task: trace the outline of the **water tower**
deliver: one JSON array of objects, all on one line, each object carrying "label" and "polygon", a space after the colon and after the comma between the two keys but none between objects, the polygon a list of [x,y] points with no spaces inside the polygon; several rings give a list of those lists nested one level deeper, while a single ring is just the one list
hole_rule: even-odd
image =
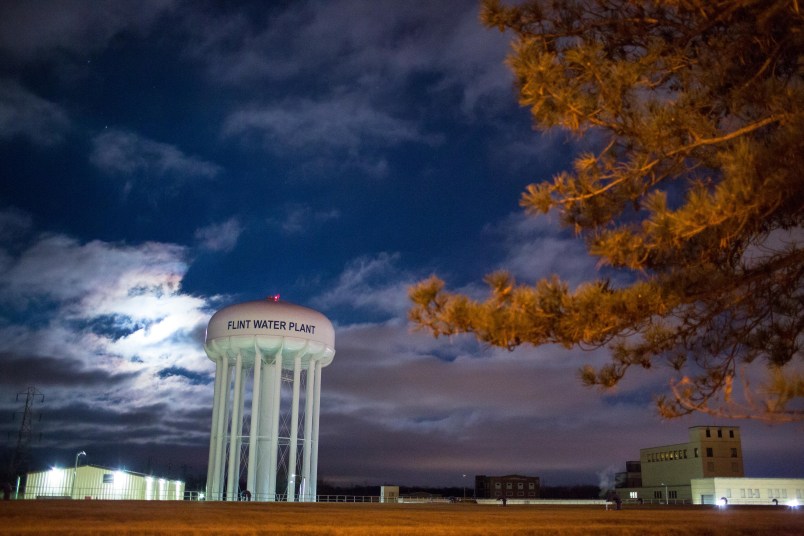
[{"label": "water tower", "polygon": [[322,368],[331,363],[335,354],[333,325],[324,315],[311,309],[288,303],[273,297],[265,300],[248,302],[225,307],[213,315],[208,324],[205,343],[206,354],[216,363],[214,398],[206,490],[208,500],[237,500],[248,490],[253,501],[314,501],[316,496],[321,375]]}]

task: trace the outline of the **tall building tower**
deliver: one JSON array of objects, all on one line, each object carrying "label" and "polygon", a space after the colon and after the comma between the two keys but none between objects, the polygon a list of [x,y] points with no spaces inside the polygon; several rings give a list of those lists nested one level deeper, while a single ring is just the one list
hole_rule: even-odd
[{"label": "tall building tower", "polygon": [[679,485],[688,485],[691,479],[715,477],[744,477],[743,455],[741,444],[740,428],[735,426],[693,426],[688,429],[689,439],[688,443],[660,446],[640,449],[642,486]]},{"label": "tall building tower", "polygon": [[325,316],[311,309],[280,301],[278,297],[229,306],[214,314],[208,324],[205,347],[208,357],[216,363],[216,372],[206,491],[208,500],[237,500],[244,497],[260,501],[315,501],[316,493],[320,396],[322,368],[331,363],[335,355],[333,326]]}]

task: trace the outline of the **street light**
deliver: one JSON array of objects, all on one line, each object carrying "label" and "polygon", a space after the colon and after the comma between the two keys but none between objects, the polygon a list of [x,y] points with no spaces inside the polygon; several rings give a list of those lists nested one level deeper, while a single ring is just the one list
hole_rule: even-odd
[{"label": "street light", "polygon": [[71,494],[71,498],[75,497],[74,496],[76,479],[77,475],[77,469],[78,459],[81,455],[86,456],[86,452],[85,451],[81,451],[76,454],[74,468],[74,473],[72,483]]},{"label": "street light", "polygon": [[463,481],[462,479],[463,485],[463,500],[465,503],[466,499],[466,483],[465,479],[467,475],[465,474],[462,475]]}]

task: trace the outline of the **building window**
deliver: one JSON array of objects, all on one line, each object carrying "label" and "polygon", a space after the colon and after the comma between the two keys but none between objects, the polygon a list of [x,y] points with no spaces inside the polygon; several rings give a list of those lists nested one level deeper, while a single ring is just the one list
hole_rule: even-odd
[{"label": "building window", "polygon": [[530,490],[534,490],[535,488],[535,483],[533,482],[529,482],[528,485],[528,489]]},{"label": "building window", "polygon": [[706,431],[706,437],[709,438],[711,437],[711,433],[710,429],[707,428]]},{"label": "building window", "polygon": [[677,491],[675,490],[669,490],[668,493],[668,498],[673,499],[677,499]]},{"label": "building window", "polygon": [[713,457],[713,448],[709,447],[707,447],[706,450],[706,456],[709,457]]},{"label": "building window", "polygon": [[108,474],[103,474],[103,483],[106,484],[113,484],[114,482],[114,474],[112,473],[106,473]]},{"label": "building window", "polygon": [[722,431],[723,430],[719,429],[717,431],[717,436],[718,438],[722,438]]},{"label": "building window", "polygon": [[735,458],[739,456],[738,455],[737,448],[731,448],[731,457]]},{"label": "building window", "polygon": [[501,490],[501,483],[499,482],[495,482],[494,485],[495,489],[499,490],[500,488]]},{"label": "building window", "polygon": [[517,484],[517,489],[522,490],[524,489],[524,483],[520,482],[518,483]]},{"label": "building window", "polygon": [[730,428],[729,432],[729,436],[730,438],[734,438],[734,430],[731,430]]},{"label": "building window", "polygon": [[517,496],[522,497],[524,497],[524,491],[518,491],[517,494]]},{"label": "building window", "polygon": [[629,498],[632,499],[637,499],[638,497],[638,493],[635,491],[630,491],[629,494]]},{"label": "building window", "polygon": [[728,488],[725,490],[726,494],[726,498],[730,499],[731,497],[732,499],[731,488]]},{"label": "building window", "polygon": [[684,449],[683,452],[683,458],[686,459],[688,458],[688,453],[687,449]]},{"label": "building window", "polygon": [[512,489],[512,484],[511,482],[507,482],[506,485],[506,489]]},{"label": "building window", "polygon": [[694,449],[694,457],[697,458],[699,457],[699,449],[700,448],[696,447]]},{"label": "building window", "polygon": [[660,491],[654,491],[654,498],[659,499],[663,498],[662,497],[662,492]]},{"label": "building window", "polygon": [[741,498],[745,498],[746,496],[745,489],[740,489],[740,496]]}]

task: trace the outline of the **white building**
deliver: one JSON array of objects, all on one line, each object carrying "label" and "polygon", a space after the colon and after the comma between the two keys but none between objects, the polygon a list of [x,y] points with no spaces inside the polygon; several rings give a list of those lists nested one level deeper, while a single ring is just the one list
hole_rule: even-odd
[{"label": "white building", "polygon": [[691,480],[692,504],[752,505],[779,505],[796,506],[802,503],[804,495],[804,479],[782,478],[716,478],[699,478]]},{"label": "white building", "polygon": [[184,496],[184,485],[182,481],[165,479],[124,470],[115,470],[93,465],[87,465],[79,467],[55,468],[44,471],[27,473],[24,499],[49,498],[56,497],[78,499],[124,500],[182,500]]}]

